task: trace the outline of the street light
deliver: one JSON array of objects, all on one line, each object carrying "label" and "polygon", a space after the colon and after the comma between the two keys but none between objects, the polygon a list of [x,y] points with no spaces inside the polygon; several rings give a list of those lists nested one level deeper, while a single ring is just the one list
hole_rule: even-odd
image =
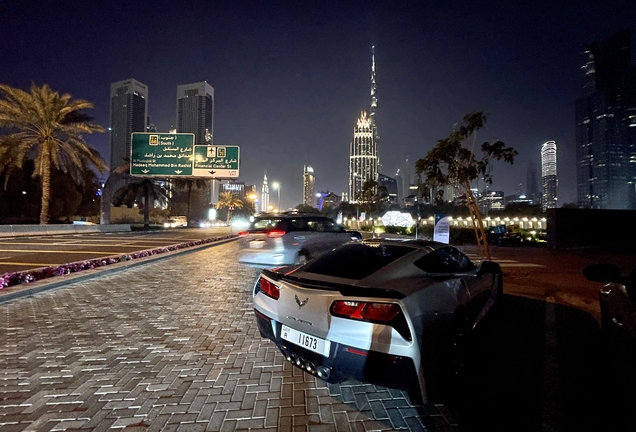
[{"label": "street light", "polygon": [[281,187],[280,183],[276,182],[274,182],[273,181],[272,186],[276,191],[277,189],[278,197],[278,209],[279,213],[281,211],[280,206],[280,191]]}]

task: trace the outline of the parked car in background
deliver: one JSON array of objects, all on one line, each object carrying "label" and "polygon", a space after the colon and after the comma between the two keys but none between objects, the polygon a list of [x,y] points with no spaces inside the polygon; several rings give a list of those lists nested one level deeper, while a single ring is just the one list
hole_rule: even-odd
[{"label": "parked car in background", "polygon": [[477,265],[455,247],[433,241],[376,239],[348,243],[322,255],[303,265],[263,270],[256,282],[253,293],[255,316],[261,335],[273,341],[289,362],[306,372],[332,384],[351,379],[407,390],[413,403],[445,398],[461,372],[467,339],[475,327],[501,300],[503,293],[502,270],[496,262],[484,261]]},{"label": "parked car in background", "polygon": [[607,418],[606,430],[619,431],[632,431],[636,430],[636,376],[636,267],[625,277],[616,264],[595,264],[585,268],[583,274],[589,280],[606,284],[600,290],[599,296],[601,315],[601,344],[598,350],[600,356],[598,371],[601,385],[599,407]]},{"label": "parked car in background", "polygon": [[589,280],[606,284],[600,290],[599,296],[601,315],[601,327],[604,339],[611,344],[611,349],[618,349],[617,355],[628,363],[633,370],[636,363],[636,267],[628,276],[623,276],[620,268],[615,264],[594,264],[585,268],[583,272],[585,277]]},{"label": "parked car in background", "polygon": [[345,243],[362,238],[360,233],[348,231],[330,218],[317,215],[289,214],[276,214],[257,216],[247,229],[238,233],[242,249],[239,256],[239,262],[273,266],[289,264],[304,263],[322,253]]},{"label": "parked car in background", "polygon": [[187,217],[185,216],[171,216],[168,221],[164,222],[164,227],[167,228],[183,227],[187,226]]}]

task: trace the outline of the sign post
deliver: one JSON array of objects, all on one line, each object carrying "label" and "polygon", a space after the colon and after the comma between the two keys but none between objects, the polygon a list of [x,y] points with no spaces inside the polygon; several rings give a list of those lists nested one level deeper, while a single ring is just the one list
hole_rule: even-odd
[{"label": "sign post", "polygon": [[131,167],[130,174],[136,176],[160,176],[164,177],[183,176],[192,176],[194,141],[194,134],[169,134],[147,133],[133,133],[131,141]]},{"label": "sign post", "polygon": [[228,178],[236,178],[239,174],[240,147],[236,146],[206,145],[196,145],[194,151],[194,158],[193,175],[199,177]]},{"label": "sign post", "polygon": [[133,133],[131,141],[131,164],[130,175],[137,176],[184,177],[198,177],[216,179],[236,179],[239,175],[240,148],[236,146],[222,145],[194,145],[194,134],[180,133],[163,134],[159,133]]}]

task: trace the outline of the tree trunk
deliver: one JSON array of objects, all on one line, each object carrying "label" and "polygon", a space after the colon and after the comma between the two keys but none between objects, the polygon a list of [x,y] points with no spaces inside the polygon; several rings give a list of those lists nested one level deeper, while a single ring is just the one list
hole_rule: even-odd
[{"label": "tree trunk", "polygon": [[[50,220],[50,205],[51,183],[51,168],[50,163],[46,163],[42,168],[42,179],[41,177],[42,185],[41,210],[40,215],[40,224],[43,225],[48,224]],[[43,159],[48,161],[48,158],[43,158]]]},{"label": "tree trunk", "polygon": [[149,229],[149,194],[148,185],[149,184],[145,183],[144,188],[145,191],[144,196],[144,229]]},{"label": "tree trunk", "polygon": [[191,214],[191,198],[193,183],[194,182],[190,181],[188,183],[188,194],[187,213],[187,220],[188,226],[190,226]]}]

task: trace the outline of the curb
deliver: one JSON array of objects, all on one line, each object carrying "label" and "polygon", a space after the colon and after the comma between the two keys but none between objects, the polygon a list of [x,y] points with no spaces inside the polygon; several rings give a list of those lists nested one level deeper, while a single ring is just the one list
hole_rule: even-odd
[{"label": "curb", "polygon": [[149,263],[173,257],[177,255],[192,253],[207,248],[227,243],[238,239],[238,237],[232,237],[212,242],[140,258],[129,261],[115,263],[105,266],[60,276],[56,276],[29,283],[25,283],[6,288],[0,290],[0,304],[8,303],[21,298],[27,297],[31,297],[40,293],[46,292],[62,288],[70,284],[84,281],[92,279],[107,273],[116,273]]}]

